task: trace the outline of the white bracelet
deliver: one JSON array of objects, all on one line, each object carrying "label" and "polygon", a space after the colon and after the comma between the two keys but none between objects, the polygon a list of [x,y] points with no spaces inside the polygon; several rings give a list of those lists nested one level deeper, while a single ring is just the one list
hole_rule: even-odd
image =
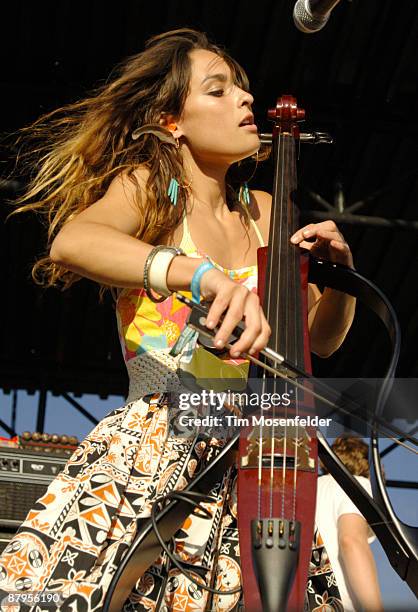
[{"label": "white bracelet", "polygon": [[178,255],[185,254],[182,250],[176,247],[165,247],[156,252],[151,262],[148,273],[149,281],[149,285],[155,292],[164,297],[167,297],[173,293],[167,288],[167,274],[173,259]]}]

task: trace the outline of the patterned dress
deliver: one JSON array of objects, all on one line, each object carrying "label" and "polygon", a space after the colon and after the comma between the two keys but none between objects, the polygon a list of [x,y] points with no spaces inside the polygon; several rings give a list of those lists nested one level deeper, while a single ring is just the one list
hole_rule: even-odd
[{"label": "patterned dress", "polygon": [[305,606],[305,611],[316,612],[343,612],[344,610],[334,572],[331,565],[324,543],[317,527],[316,526],[314,533],[311,558],[309,569]]},{"label": "patterned dress", "polygon": [[[64,601],[56,605],[38,603],[1,606],[6,612],[54,610],[95,612],[102,609],[104,598],[114,573],[132,542],[143,520],[149,517],[151,507],[156,498],[174,489],[183,489],[217,452],[221,444],[218,439],[202,436],[199,440],[169,435],[170,425],[178,416],[178,407],[170,404],[171,392],[178,390],[179,382],[176,372],[181,353],[175,357],[169,353],[184,327],[189,309],[173,296],[157,304],[148,299],[143,289],[121,290],[117,303],[118,328],[130,382],[127,403],[104,417],[79,446],[61,472],[31,510],[0,558],[0,601],[10,592],[60,592]],[[205,504],[212,516],[190,515],[176,535],[174,552],[185,562],[196,580],[221,590],[232,590],[241,584],[234,479],[231,469],[213,491],[217,501]],[[240,609],[240,595],[213,596],[197,586],[171,565],[167,555],[163,553],[138,581],[122,608],[124,612],[161,610],[165,612],[231,611]],[[223,269],[232,279],[255,291],[257,284],[257,267],[251,266],[236,270]],[[181,246],[190,257],[200,255],[191,239],[186,220]]]},{"label": "patterned dress", "polygon": [[[185,325],[189,309],[173,296],[157,304],[148,299],[143,289],[127,289],[120,292],[117,303],[117,320],[121,344],[129,376],[129,393],[126,404],[105,416],[79,446],[61,472],[34,506],[0,557],[0,601],[10,593],[57,592],[64,603],[0,605],[1,612],[31,611],[96,612],[102,610],[104,598],[112,578],[142,524],[149,516],[153,502],[164,493],[185,488],[196,474],[207,465],[222,444],[218,439],[203,436],[199,439],[172,436],[170,427],[179,417],[178,406],[170,404],[171,392],[179,390],[179,380],[176,373],[181,354],[176,357],[169,354]],[[213,518],[190,515],[176,534],[174,551],[186,564],[191,574],[197,581],[220,590],[233,590],[241,585],[237,523],[236,476],[232,468],[212,491],[217,502],[203,504]],[[139,578],[123,607],[123,612],[234,612],[244,609],[241,595],[210,595],[173,567],[163,552],[152,566]],[[320,537],[315,535],[305,609],[326,612],[341,610],[333,573]],[[225,269],[211,262],[234,280],[256,292],[258,267],[252,266],[234,270]],[[190,256],[202,256],[194,244],[185,219],[181,248]],[[261,245],[263,240],[256,223],[251,220]]]}]

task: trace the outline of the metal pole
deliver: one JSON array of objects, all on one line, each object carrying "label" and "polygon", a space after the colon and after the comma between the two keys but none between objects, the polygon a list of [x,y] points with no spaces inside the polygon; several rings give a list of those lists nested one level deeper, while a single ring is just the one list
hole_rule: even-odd
[{"label": "metal pole", "polygon": [[306,219],[317,219],[324,220],[331,219],[338,223],[344,224],[359,225],[384,229],[390,229],[408,231],[418,231],[418,221],[407,221],[400,219],[387,219],[379,217],[375,217],[359,215],[355,215],[344,213],[340,213],[334,210],[320,211],[311,210],[307,211],[301,210],[301,216]]},{"label": "metal pole", "polygon": [[46,414],[46,410],[47,392],[45,389],[41,389],[40,392],[38,406],[37,422],[36,427],[36,431],[40,433],[44,433],[45,420]]}]

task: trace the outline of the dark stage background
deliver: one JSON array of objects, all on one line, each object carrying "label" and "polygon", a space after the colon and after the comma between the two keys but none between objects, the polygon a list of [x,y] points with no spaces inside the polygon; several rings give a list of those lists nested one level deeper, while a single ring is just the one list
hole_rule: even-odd
[{"label": "dark stage background", "polygon": [[[0,46],[2,51],[0,132],[5,135],[38,118],[41,114],[82,97],[107,78],[113,67],[126,56],[139,52],[148,36],[185,25],[206,31],[217,42],[224,45],[248,71],[255,100],[256,121],[261,131],[271,131],[265,114],[279,95],[290,92],[307,112],[305,129],[327,130],[335,139],[334,146],[302,146],[299,163],[299,201],[307,222],[322,209],[314,192],[332,204],[364,202],[352,214],[398,221],[391,227],[341,223],[341,228],[352,247],[356,268],[386,292],[399,316],[403,337],[398,376],[418,379],[418,258],[417,254],[418,188],[416,157],[418,94],[418,3],[414,0],[341,0],[324,30],[311,36],[297,32],[291,17],[295,0],[123,1],[116,3],[72,0],[46,1],[16,0],[2,4]],[[0,389],[12,395],[0,394],[0,436],[27,429],[76,434],[81,440],[103,414],[120,405],[127,388],[127,378],[118,343],[113,303],[109,296],[100,305],[96,286],[85,279],[66,292],[39,289],[30,281],[30,266],[45,247],[45,230],[38,218],[27,215],[0,222],[1,270],[3,315],[0,330]],[[314,373],[332,377],[381,376],[389,353],[382,329],[361,307],[344,346],[329,360],[314,359]],[[374,546],[386,610],[415,610],[414,596],[391,569],[381,548]],[[412,454],[398,450],[384,457],[387,478],[415,481],[416,468]],[[411,524],[417,524],[415,489],[391,489],[391,498],[402,519]],[[7,216],[6,198],[11,198],[17,185],[3,180],[15,152],[0,147],[0,218]],[[250,185],[270,191],[272,178],[270,162],[264,163]],[[412,429],[416,392],[407,408],[403,401],[396,407],[403,428]],[[76,396],[98,393],[105,401],[88,395],[77,401]],[[54,397],[46,410],[51,392],[62,397]]]},{"label": "dark stage background", "polygon": [[[417,121],[417,76],[418,5],[415,0],[365,0],[342,1],[334,10],[328,25],[318,34],[304,35],[296,30],[291,17],[294,0],[224,1],[127,1],[115,3],[89,2],[24,2],[16,0],[2,5],[2,51],[0,131],[7,134],[59,105],[76,100],[107,78],[113,66],[126,56],[140,51],[148,36],[184,25],[201,29],[229,50],[248,71],[255,100],[256,121],[262,131],[271,131],[265,113],[282,93],[291,93],[306,110],[307,119],[305,129],[328,130],[335,138],[334,146],[302,146],[299,164],[299,200],[307,222],[313,218],[311,211],[323,210],[311,191],[331,202],[345,200],[345,207],[362,200],[365,204],[352,214],[401,220],[406,223],[387,228],[356,224],[340,225],[353,250],[357,269],[373,281],[389,296],[400,319],[403,341],[398,376],[418,377],[417,342],[418,338],[417,177],[416,163]],[[73,393],[124,394],[128,384],[121,356],[110,295],[99,305],[96,285],[83,280],[67,292],[40,289],[30,281],[30,265],[44,249],[44,227],[34,216],[22,216],[1,224],[3,325],[0,334],[0,386],[5,389],[48,390]],[[372,316],[360,308],[345,345],[329,360],[314,360],[316,374],[338,376],[379,376],[383,371],[388,354],[383,332]],[[271,163],[266,162],[252,181],[252,187],[271,189]],[[13,195],[13,184],[3,181],[1,215],[6,216],[5,198]],[[3,171],[10,153],[2,147]]]}]

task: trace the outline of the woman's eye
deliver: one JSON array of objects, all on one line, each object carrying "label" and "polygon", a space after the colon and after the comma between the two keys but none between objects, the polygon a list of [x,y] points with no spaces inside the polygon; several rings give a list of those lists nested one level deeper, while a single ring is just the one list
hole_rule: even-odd
[{"label": "woman's eye", "polygon": [[209,95],[211,95],[215,96],[220,97],[224,94],[224,90],[222,89],[218,89],[220,90],[216,90],[209,92]]}]

